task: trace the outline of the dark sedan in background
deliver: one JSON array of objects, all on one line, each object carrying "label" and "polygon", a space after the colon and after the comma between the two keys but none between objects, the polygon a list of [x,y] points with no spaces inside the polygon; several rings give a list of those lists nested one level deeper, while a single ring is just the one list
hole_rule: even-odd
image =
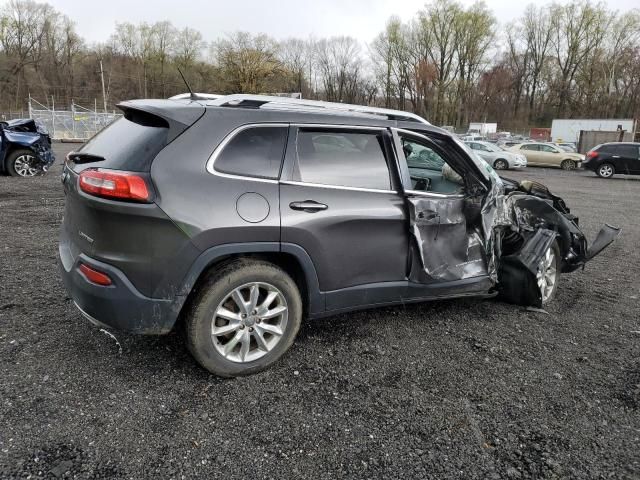
[{"label": "dark sedan in background", "polygon": [[56,160],[51,147],[51,139],[44,127],[32,119],[20,119],[0,123],[0,172],[18,177],[31,177],[45,172]]}]

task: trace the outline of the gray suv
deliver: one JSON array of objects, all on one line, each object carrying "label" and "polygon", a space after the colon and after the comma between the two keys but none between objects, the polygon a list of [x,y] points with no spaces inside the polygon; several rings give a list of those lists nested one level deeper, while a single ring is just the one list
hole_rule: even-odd
[{"label": "gray suv", "polygon": [[611,243],[620,230],[606,225],[590,248],[566,204],[541,184],[500,179],[491,167],[451,134],[412,114],[400,111],[263,96],[234,95],[211,99],[139,100],[119,104],[124,116],[67,157],[62,177],[67,199],[59,247],[61,274],[70,296],[84,316],[98,325],[144,334],[162,334],[182,325],[189,350],[203,367],[220,376],[234,376],[255,372],[273,363],[290,348],[303,318],[312,319],[348,311],[393,304],[472,296],[501,298],[516,304],[543,306],[554,297],[560,273],[576,270]]}]

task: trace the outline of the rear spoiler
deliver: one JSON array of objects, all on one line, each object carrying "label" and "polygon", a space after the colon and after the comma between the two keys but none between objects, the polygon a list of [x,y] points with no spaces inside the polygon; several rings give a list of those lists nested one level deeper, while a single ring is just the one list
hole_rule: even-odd
[{"label": "rear spoiler", "polygon": [[168,142],[170,142],[195,123],[203,116],[206,110],[204,106],[196,102],[191,102],[187,103],[168,100],[132,100],[119,103],[117,107],[124,112],[125,117],[135,122],[152,126],[163,126],[169,128]]}]

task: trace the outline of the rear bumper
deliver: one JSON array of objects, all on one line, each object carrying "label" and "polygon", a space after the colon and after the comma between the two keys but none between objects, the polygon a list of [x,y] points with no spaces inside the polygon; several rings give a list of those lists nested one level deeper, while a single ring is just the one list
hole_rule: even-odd
[{"label": "rear bumper", "polygon": [[[149,298],[140,293],[120,270],[82,254],[74,258],[67,246],[61,242],[59,249],[59,265],[64,284],[69,295],[81,313],[93,323],[101,326],[138,334],[158,335],[170,332],[179,314],[171,300]],[[80,262],[107,274],[112,279],[112,285],[102,286],[90,282],[79,269]]]}]

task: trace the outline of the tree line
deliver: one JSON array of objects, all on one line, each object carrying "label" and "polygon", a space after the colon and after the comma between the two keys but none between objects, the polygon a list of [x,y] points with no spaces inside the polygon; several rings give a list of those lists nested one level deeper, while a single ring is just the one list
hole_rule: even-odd
[{"label": "tree line", "polygon": [[552,118],[567,117],[631,118],[640,116],[640,11],[611,12],[603,5],[580,0],[565,4],[529,5],[521,17],[507,24],[498,23],[493,12],[482,1],[466,7],[455,0],[433,0],[406,23],[392,16],[377,37],[367,45],[350,36],[277,40],[266,35],[237,32],[207,43],[202,33],[189,27],[180,29],[166,21],[149,24],[117,23],[111,36],[99,44],[89,44],[79,36],[71,19],[48,4],[27,0],[10,0],[0,5],[0,111],[24,109],[29,94],[45,105],[69,106],[72,101],[87,106],[95,102],[103,109],[103,87],[107,110],[123,99],[147,97],[164,98],[186,90],[176,68],[181,68],[195,91],[222,93],[301,92],[304,98],[390,107],[417,112],[435,124],[465,127],[471,121],[497,121],[504,128],[518,129],[531,125],[548,125]]}]

